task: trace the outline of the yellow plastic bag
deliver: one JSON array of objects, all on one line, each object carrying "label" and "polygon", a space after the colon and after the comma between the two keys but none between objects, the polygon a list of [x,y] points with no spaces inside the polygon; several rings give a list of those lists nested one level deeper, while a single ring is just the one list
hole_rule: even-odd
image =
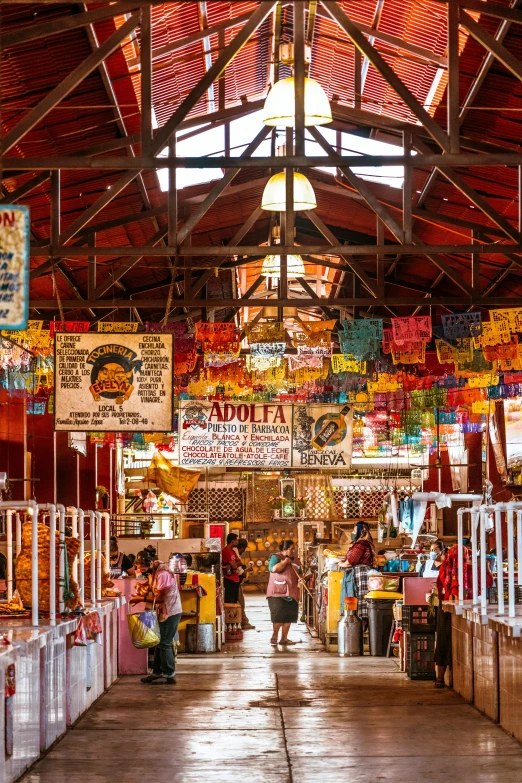
[{"label": "yellow plastic bag", "polygon": [[403,594],[398,592],[381,590],[372,590],[363,597],[366,599],[381,599],[400,600],[403,598]]},{"label": "yellow plastic bag", "polygon": [[151,648],[157,646],[160,640],[160,628],[156,612],[152,610],[146,610],[141,612],[127,615],[128,628],[133,646],[139,649]]}]

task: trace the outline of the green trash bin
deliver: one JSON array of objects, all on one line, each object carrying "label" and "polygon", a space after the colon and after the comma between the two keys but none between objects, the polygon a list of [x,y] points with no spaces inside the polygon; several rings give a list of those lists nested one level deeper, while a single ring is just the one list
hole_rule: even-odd
[{"label": "green trash bin", "polygon": [[394,599],[375,599],[367,598],[368,608],[369,630],[370,656],[386,657],[393,621],[393,609]]}]

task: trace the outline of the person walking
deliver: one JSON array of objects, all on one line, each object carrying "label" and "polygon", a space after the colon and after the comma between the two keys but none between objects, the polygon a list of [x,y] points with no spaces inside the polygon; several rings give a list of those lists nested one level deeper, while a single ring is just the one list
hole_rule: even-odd
[{"label": "person walking", "polygon": [[154,606],[158,616],[160,631],[160,641],[154,651],[153,672],[149,675],[140,679],[142,683],[155,685],[172,685],[176,684],[173,644],[182,615],[182,607],[177,578],[171,571],[168,564],[153,560],[148,550],[143,550],[138,553],[135,563],[136,572],[147,578],[147,584],[140,589],[140,594],[130,597],[130,604],[145,603]]},{"label": "person walking", "polygon": [[237,604],[239,601],[240,577],[240,572],[242,568],[242,563],[236,551],[239,538],[237,534],[233,533],[229,533],[227,537],[227,543],[222,552],[222,563],[224,582],[224,604]]},{"label": "person walking", "polygon": [[[295,543],[291,540],[284,540],[280,545],[280,552],[272,555],[269,564],[270,573],[267,591],[267,596],[273,627],[271,642],[273,646],[280,644],[284,646],[295,645],[295,641],[289,640],[288,635],[291,624],[297,622],[300,596],[299,591],[299,577],[301,573],[300,562],[295,556]],[[281,631],[281,640],[277,639]]]},{"label": "person walking", "polygon": [[[242,612],[242,630],[250,630],[255,629],[255,626],[251,624],[247,616],[245,608],[245,598],[243,589],[243,585],[248,579],[248,570],[243,567],[243,572],[239,574],[240,581],[239,594],[239,602]],[[238,542],[236,550],[239,558],[241,558],[245,551],[248,545],[248,541],[242,537]]]}]

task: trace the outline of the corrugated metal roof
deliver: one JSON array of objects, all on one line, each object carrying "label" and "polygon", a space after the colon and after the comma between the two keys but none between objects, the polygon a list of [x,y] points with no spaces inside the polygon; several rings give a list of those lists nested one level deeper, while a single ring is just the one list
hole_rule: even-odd
[{"label": "corrugated metal roof", "polygon": [[[86,28],[12,46],[3,52],[1,129],[4,133],[91,53],[92,47]],[[9,154],[47,156],[68,154],[120,137],[120,130],[99,70],[95,71],[15,147]],[[522,111],[522,84],[495,61],[463,124],[462,133],[473,138],[520,150]],[[341,104],[353,105],[354,48],[342,30],[327,17],[320,5],[312,51],[311,77],[318,79],[331,99],[335,95]],[[446,47],[444,6],[432,0],[385,0],[378,23],[379,30],[443,57]],[[153,104],[158,125],[163,125],[205,73],[204,43],[203,39],[154,59]],[[270,76],[272,18],[268,18],[226,70],[226,105],[266,95]],[[221,197],[194,230],[194,243],[221,243],[228,240],[259,203],[267,172],[240,172],[233,185],[251,182],[251,188]],[[318,210],[323,220],[332,226],[375,237],[375,218],[370,209],[340,188],[336,196],[331,176],[315,171],[309,176],[317,186]],[[129,64],[139,49],[139,27],[134,41],[130,39],[107,60],[107,69],[127,134],[139,131],[140,68]],[[518,217],[517,171],[506,168],[475,168],[458,172],[503,216],[516,226]],[[66,228],[120,177],[117,173],[94,171],[62,173],[62,228]],[[377,39],[375,47],[422,104],[426,102],[439,67],[392,43]],[[197,2],[171,2],[153,6],[153,49],[173,44],[200,30]],[[492,223],[440,174],[423,205],[430,211],[487,225]],[[363,107],[378,114],[415,122],[415,118],[375,69],[369,65],[363,92]],[[77,4],[18,4],[2,2],[2,29],[6,30],[77,12]],[[144,245],[156,231],[156,222],[149,219],[99,232],[98,244]],[[145,207],[137,178],[93,219],[93,224],[137,213]],[[485,59],[485,50],[463,33],[461,37],[461,103]],[[48,180],[23,199],[31,207],[34,236],[43,239],[49,236],[49,184]],[[210,0],[207,4],[207,22],[210,27],[254,10],[259,3]],[[433,266],[410,257],[398,262],[397,277],[428,286],[438,272]],[[126,275],[124,284],[142,286],[163,279],[167,263],[160,259],[149,259]],[[415,231],[428,242],[463,241],[467,229],[439,227],[425,221],[416,221]],[[339,4],[359,23],[372,26],[378,8],[377,0],[344,1]],[[429,108],[444,129],[446,125],[444,74]],[[166,197],[159,189],[155,173],[143,175],[150,206],[166,206]],[[490,281],[509,261],[498,255],[482,259],[482,282]],[[513,23],[503,45],[522,60],[522,29]],[[377,182],[371,189],[384,204],[400,206],[401,193]],[[98,23],[93,27],[99,40],[104,41],[123,21],[123,17]],[[72,258],[68,264],[81,288],[86,282],[86,261]],[[497,292],[521,293],[522,285],[517,271]],[[201,184],[180,193],[180,202],[206,194],[210,186]],[[469,262],[452,256],[447,263],[469,280]],[[49,278],[39,278],[32,283],[35,295],[49,296]],[[292,18],[292,7],[284,7],[282,40],[287,40]],[[208,95],[204,94],[190,114],[203,117],[208,109]],[[483,16],[479,22],[494,35],[500,20]],[[416,170],[413,188],[419,193],[429,172]],[[26,174],[3,181],[10,192],[28,178]],[[209,37],[213,63],[219,55],[218,35]],[[100,281],[110,271],[111,261],[99,263]],[[224,41],[229,44],[239,27],[225,30]],[[69,294],[65,280],[58,282],[64,296]],[[444,290],[453,290],[455,286],[444,279]],[[164,226],[166,216],[157,219]]]}]

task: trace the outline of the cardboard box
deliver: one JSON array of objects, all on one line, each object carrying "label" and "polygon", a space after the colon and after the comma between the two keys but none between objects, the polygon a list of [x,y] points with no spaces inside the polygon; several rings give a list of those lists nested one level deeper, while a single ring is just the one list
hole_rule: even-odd
[{"label": "cardboard box", "polygon": [[225,624],[241,624],[242,620],[242,612],[240,604],[230,604],[224,603],[225,613]]}]

